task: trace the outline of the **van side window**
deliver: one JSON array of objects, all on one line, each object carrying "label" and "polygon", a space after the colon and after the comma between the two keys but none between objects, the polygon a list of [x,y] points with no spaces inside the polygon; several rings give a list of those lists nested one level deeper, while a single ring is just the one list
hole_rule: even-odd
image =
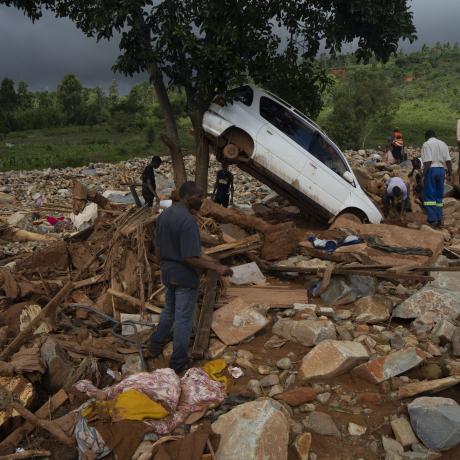
[{"label": "van side window", "polygon": [[309,152],[316,158],[337,174],[342,177],[344,172],[348,171],[348,167],[334,146],[329,143],[319,132],[316,132],[313,137],[310,147]]},{"label": "van side window", "polygon": [[337,174],[342,177],[344,172],[349,170],[346,164],[335,147],[331,144],[318,132],[304,122],[289,110],[272,99],[265,97],[261,97],[260,102],[260,115],[285,134],[333,171]]},{"label": "van side window", "polygon": [[244,104],[248,106],[251,106],[253,101],[253,95],[254,97],[253,91],[251,87],[247,85],[239,87],[238,87],[228,91],[228,93],[233,99],[243,103]]},{"label": "van side window", "polygon": [[290,111],[278,103],[269,98],[263,96],[260,100],[260,115],[302,147],[307,150],[309,150],[311,140],[314,134],[314,130],[305,124]]}]

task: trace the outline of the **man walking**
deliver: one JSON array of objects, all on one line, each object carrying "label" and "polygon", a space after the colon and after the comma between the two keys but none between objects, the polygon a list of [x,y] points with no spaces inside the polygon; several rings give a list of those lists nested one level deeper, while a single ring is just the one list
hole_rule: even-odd
[{"label": "man walking", "polygon": [[158,156],[154,156],[149,164],[145,167],[141,177],[142,181],[142,194],[144,199],[147,206],[152,207],[153,205],[153,200],[156,199],[158,205],[160,201],[160,199],[156,191],[156,186],[155,175],[154,170],[159,168],[162,162],[161,158]]},{"label": "man walking", "polygon": [[162,351],[170,336],[174,324],[173,341],[173,352],[169,365],[178,373],[182,372],[189,367],[188,349],[192,328],[193,317],[198,294],[199,274],[201,270],[214,270],[221,276],[232,275],[232,269],[201,256],[201,243],[198,225],[191,213],[192,209],[198,211],[203,203],[204,191],[193,182],[185,182],[179,189],[180,202],[166,210],[158,217],[156,231],[156,252],[160,262],[162,281],[166,288],[166,297],[165,306],[161,314],[159,325],[150,338],[149,349],[153,357],[158,356]]},{"label": "man walking", "polygon": [[434,131],[430,130],[425,133],[426,142],[422,146],[421,158],[423,163],[424,182],[423,191],[423,202],[427,215],[428,224],[437,227],[442,226],[444,185],[445,177],[445,168],[447,168],[447,175],[449,179],[452,177],[452,164],[447,144],[435,137],[436,135]]},{"label": "man walking", "polygon": [[228,164],[225,160],[222,164],[222,169],[218,171],[216,181],[212,195],[213,201],[227,208],[229,204],[233,205],[234,187],[233,175],[228,169]]}]

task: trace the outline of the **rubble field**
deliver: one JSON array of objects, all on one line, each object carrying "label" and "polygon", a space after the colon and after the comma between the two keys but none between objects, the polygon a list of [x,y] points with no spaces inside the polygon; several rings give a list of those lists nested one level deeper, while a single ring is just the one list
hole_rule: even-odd
[{"label": "rubble field", "polygon": [[[459,459],[460,453],[460,202],[455,185],[446,191],[443,229],[428,227],[416,195],[404,222],[393,214],[380,225],[361,223],[354,215],[342,215],[329,224],[319,223],[251,177],[231,166],[235,177],[235,206],[226,209],[207,199],[196,217],[200,229],[204,254],[232,267],[234,274],[221,280],[213,272],[203,273],[190,350],[194,366],[179,376],[168,365],[173,343],[168,343],[160,357],[152,358],[147,349],[148,338],[158,322],[165,300],[154,245],[156,219],[168,202],[155,209],[139,206],[134,188],[140,193],[140,175],[148,160],[140,159],[114,164],[95,164],[84,168],[0,173],[0,460],[21,458],[151,460],[186,460]],[[378,151],[345,152],[362,187],[380,208],[387,175],[408,178],[410,164],[386,165]],[[170,162],[164,161],[157,176],[157,190],[168,201],[174,188]],[[194,159],[186,157],[186,167],[193,178]],[[212,160],[209,182],[213,182],[218,164]],[[458,155],[453,151],[455,172],[458,167]],[[420,153],[414,149],[408,152],[411,158]]]}]

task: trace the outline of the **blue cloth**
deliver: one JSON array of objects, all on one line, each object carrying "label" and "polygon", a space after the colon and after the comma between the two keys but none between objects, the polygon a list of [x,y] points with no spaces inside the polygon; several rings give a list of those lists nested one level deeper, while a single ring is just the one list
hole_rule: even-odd
[{"label": "blue cloth", "polygon": [[184,288],[173,286],[166,286],[165,305],[160,317],[160,321],[156,330],[150,338],[149,349],[153,356],[160,354],[169,338],[174,324],[173,343],[173,353],[169,362],[170,367],[176,371],[181,371],[188,362],[188,350],[192,328],[194,314],[198,293],[198,288]]},{"label": "blue cloth", "polygon": [[427,219],[429,223],[437,223],[442,221],[443,213],[443,201],[444,189],[445,171],[443,167],[430,167],[424,179],[423,202],[427,215]]}]

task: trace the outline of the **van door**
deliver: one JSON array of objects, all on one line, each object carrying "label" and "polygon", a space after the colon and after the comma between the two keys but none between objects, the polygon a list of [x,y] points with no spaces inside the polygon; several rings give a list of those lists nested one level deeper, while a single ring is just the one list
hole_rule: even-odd
[{"label": "van door", "polygon": [[309,150],[310,156],[305,167],[301,178],[299,182],[303,181],[305,176],[316,183],[318,194],[315,198],[318,203],[335,215],[344,207],[350,196],[354,186],[345,179],[344,180],[343,174],[350,169],[347,163],[340,154],[335,146],[331,143],[319,132],[315,132]]},{"label": "van door", "polygon": [[259,129],[257,136],[257,140],[260,150],[260,155],[255,157],[255,160],[263,166],[267,167],[285,182],[295,186],[300,173],[304,167],[307,159],[306,152],[299,146],[299,142],[310,143],[310,133],[300,131],[301,124],[295,115],[282,105],[268,97],[262,96],[260,100],[260,116],[268,122]]}]

